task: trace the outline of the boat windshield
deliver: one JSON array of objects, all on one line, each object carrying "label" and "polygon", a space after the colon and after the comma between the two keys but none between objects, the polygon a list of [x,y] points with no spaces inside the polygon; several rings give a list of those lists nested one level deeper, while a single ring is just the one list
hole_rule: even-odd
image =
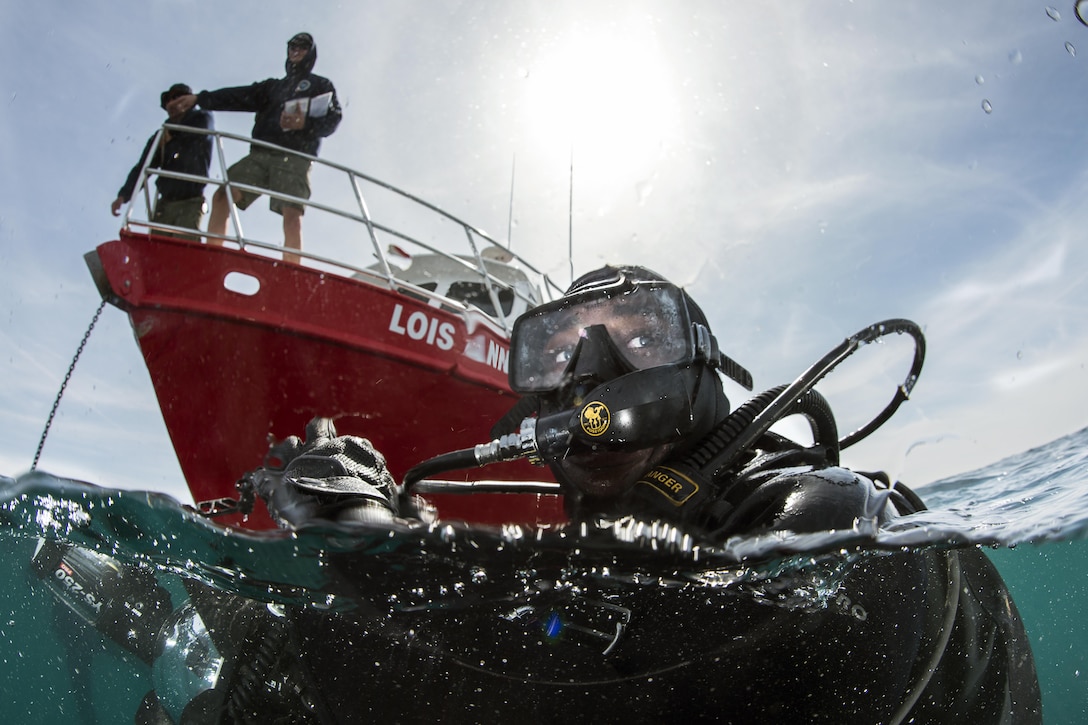
[{"label": "boat windshield", "polygon": [[[455,282],[450,285],[447,295],[452,298],[473,306],[493,317],[498,317],[486,285],[474,282]],[[511,288],[498,290],[498,299],[502,309],[502,316],[508,316],[513,308],[515,299],[515,293]]]}]

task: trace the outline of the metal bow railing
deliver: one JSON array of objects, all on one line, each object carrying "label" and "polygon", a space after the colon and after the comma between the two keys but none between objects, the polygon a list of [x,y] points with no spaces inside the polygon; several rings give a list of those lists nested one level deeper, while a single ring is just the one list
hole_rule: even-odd
[{"label": "metal bow railing", "polygon": [[[123,212],[124,229],[196,237],[212,243],[235,245],[238,249],[296,255],[308,264],[339,274],[358,277],[395,289],[406,289],[426,297],[439,297],[432,290],[408,279],[402,272],[403,260],[422,253],[438,256],[476,276],[486,288],[496,322],[508,332],[513,319],[502,313],[501,294],[518,296],[530,307],[562,294],[562,289],[546,274],[483,231],[415,195],[347,166],[228,132],[165,123],[152,143],[155,149],[166,132],[211,135],[214,146],[212,171],[205,177],[152,167],[153,154],[149,154],[141,171],[139,186]],[[305,199],[229,180],[226,143],[265,148],[310,161],[312,173],[322,175],[319,198]],[[316,212],[339,223],[313,226],[307,219],[308,236],[332,236],[341,252],[335,255],[308,249],[289,249],[274,239],[280,232],[267,229],[258,234],[246,234],[232,192],[236,190],[260,194]],[[159,177],[195,182],[223,189],[233,233],[214,234],[153,221],[157,198],[154,181]],[[399,214],[388,220],[374,216],[369,199],[380,194]],[[495,273],[499,266],[518,268],[531,284],[524,290]],[[358,260],[362,249],[372,250],[374,261],[368,264]],[[421,231],[404,231],[413,225]],[[441,304],[449,304],[449,298],[442,297]],[[319,243],[318,250],[331,245]]]}]

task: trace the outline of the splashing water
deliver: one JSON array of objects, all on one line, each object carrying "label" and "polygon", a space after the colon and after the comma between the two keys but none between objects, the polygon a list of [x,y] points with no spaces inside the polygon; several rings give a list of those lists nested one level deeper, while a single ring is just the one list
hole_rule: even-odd
[{"label": "splashing water", "polygon": [[[13,479],[0,477],[0,545],[13,563],[5,593],[12,615],[0,628],[5,638],[3,666],[21,686],[9,694],[16,712],[33,712],[44,701],[43,723],[79,707],[56,692],[112,692],[110,698],[98,698],[91,719],[129,718],[149,684],[131,658],[113,651],[88,627],[74,634],[68,617],[49,616],[52,602],[26,571],[35,540],[63,538],[126,563],[151,567],[177,591],[189,579],[260,602],[324,612],[374,610],[383,627],[403,616],[442,612],[448,617],[483,606],[494,608],[511,627],[537,617],[548,637],[580,642],[601,652],[629,625],[632,613],[601,594],[603,582],[614,591],[667,592],[685,607],[724,608],[740,593],[765,606],[804,611],[830,608],[862,620],[868,613],[837,593],[846,569],[864,558],[886,556],[906,548],[986,545],[1010,548],[1023,544],[1080,545],[1088,536],[1088,434],[1086,430],[973,472],[916,489],[930,508],[879,528],[871,521],[860,521],[850,530],[800,535],[782,533],[733,539],[706,547],[671,524],[625,520],[607,526],[534,532],[515,526],[487,530],[454,523],[310,528],[298,531],[250,532],[217,526],[163,494],[101,488],[36,472]],[[538,660],[509,660],[482,648],[462,653],[464,665],[531,679],[544,676]],[[1033,602],[1042,566],[1030,566],[1030,586],[1009,582],[1030,630],[1032,612],[1039,607],[1037,632],[1056,620],[1052,601]],[[1052,656],[1045,642],[1034,642],[1044,691],[1063,692],[1066,674],[1080,668],[1062,665],[1060,673],[1048,673],[1048,662],[1066,656],[1071,634],[1064,626]],[[1060,695],[1052,695],[1047,714],[1062,713]],[[406,643],[423,635],[414,629],[397,636]],[[104,716],[105,701],[117,709]],[[1020,555],[1006,548],[1002,556]]]}]

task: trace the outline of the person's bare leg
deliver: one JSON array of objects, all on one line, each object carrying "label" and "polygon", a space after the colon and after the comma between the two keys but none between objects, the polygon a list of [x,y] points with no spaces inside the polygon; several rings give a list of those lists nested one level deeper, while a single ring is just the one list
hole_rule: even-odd
[{"label": "person's bare leg", "polygon": [[[212,206],[209,218],[207,243],[214,245],[223,245],[223,239],[211,235],[226,236],[227,224],[230,212],[230,206],[227,202],[224,187],[219,187],[213,195]],[[241,192],[233,189],[232,194],[235,205],[241,200]]]},{"label": "person's bare leg", "polygon": [[[301,209],[285,206],[282,210],[285,248],[298,250],[302,250],[302,239],[301,222],[303,214]],[[285,252],[284,261],[298,264],[302,259],[297,255]]]}]

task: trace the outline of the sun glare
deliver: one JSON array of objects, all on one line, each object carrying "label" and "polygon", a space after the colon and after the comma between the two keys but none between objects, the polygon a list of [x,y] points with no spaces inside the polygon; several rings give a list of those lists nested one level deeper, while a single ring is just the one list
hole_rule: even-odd
[{"label": "sun glare", "polygon": [[585,164],[592,164],[594,173],[630,175],[658,156],[672,134],[675,117],[671,86],[675,83],[660,55],[652,27],[628,24],[604,33],[573,32],[550,45],[529,70],[526,107],[533,145],[550,154],[574,152],[576,162],[586,171]]}]

